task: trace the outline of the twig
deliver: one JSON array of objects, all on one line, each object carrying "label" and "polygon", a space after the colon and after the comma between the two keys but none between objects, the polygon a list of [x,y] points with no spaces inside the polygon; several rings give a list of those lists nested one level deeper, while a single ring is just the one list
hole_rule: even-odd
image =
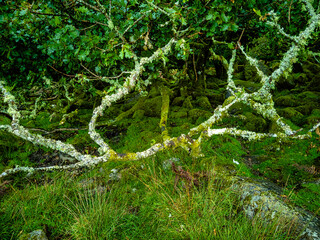
[{"label": "twig", "polygon": [[94,76],[99,79],[102,79],[102,77],[97,75],[91,71],[81,63],[80,64],[81,66]]},{"label": "twig", "polygon": [[69,75],[62,72],[58,70],[52,66],[48,64],[48,66],[57,72],[65,76],[73,78],[77,76],[75,75]]},{"label": "twig", "polygon": [[291,0],[289,7],[288,14],[288,22],[290,25],[291,13],[291,9],[293,1],[294,0]]},{"label": "twig", "polygon": [[236,50],[239,45],[240,48],[241,44],[240,42],[241,40],[241,39],[245,30],[245,27],[242,31],[242,32],[237,42]]},{"label": "twig", "polygon": [[197,74],[195,60],[195,56],[193,51],[193,65],[196,79],[195,81],[197,82],[198,79]]},{"label": "twig", "polygon": [[94,25],[81,29],[77,29],[80,31],[84,31],[91,28],[95,27],[98,23],[97,23],[93,24]]},{"label": "twig", "polygon": [[131,28],[141,20],[150,12],[152,11],[150,10],[145,13],[133,23],[121,34],[124,35],[129,29],[130,31],[130,27]]}]

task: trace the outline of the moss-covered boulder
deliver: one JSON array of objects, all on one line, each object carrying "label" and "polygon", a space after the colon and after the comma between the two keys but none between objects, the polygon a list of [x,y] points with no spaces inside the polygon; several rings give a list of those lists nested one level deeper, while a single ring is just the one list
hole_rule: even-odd
[{"label": "moss-covered boulder", "polygon": [[293,73],[292,76],[295,83],[300,83],[298,84],[303,85],[307,82],[308,78],[306,74],[304,73]]},{"label": "moss-covered boulder", "polygon": [[162,97],[160,96],[159,96],[145,100],[144,104],[143,105],[143,110],[145,110],[145,116],[152,117],[160,117],[162,104]]},{"label": "moss-covered boulder", "polygon": [[283,198],[281,197],[282,191],[281,189],[273,184],[266,181],[244,180],[240,180],[232,186],[241,196],[241,200],[243,204],[243,209],[248,217],[253,218],[258,215],[260,217],[268,221],[272,221],[278,218],[284,223],[293,228],[296,234],[300,234],[300,239],[308,239],[313,240],[320,239],[320,224],[319,220],[309,213],[301,209],[285,203]]},{"label": "moss-covered boulder", "polygon": [[158,87],[152,87],[149,92],[148,96],[152,98],[157,97],[157,96],[161,95]]},{"label": "moss-covered boulder", "polygon": [[223,80],[220,80],[220,79],[208,76],[207,77],[206,81],[207,83],[207,89],[218,89],[219,87],[219,83]]},{"label": "moss-covered boulder", "polygon": [[183,110],[182,111],[172,112],[169,114],[170,118],[175,119],[179,119],[188,117],[188,112]]},{"label": "moss-covered boulder", "polygon": [[245,67],[244,76],[247,81],[255,82],[256,83],[260,81],[261,79],[259,75],[258,76],[257,71],[255,67],[249,64],[249,63],[248,61],[245,65]]},{"label": "moss-covered boulder", "polygon": [[139,109],[135,111],[133,115],[133,118],[137,120],[142,120],[145,114],[145,111],[141,109]]},{"label": "moss-covered boulder", "polygon": [[265,119],[250,112],[245,112],[244,115],[246,117],[245,124],[246,129],[250,131],[260,132],[264,132],[267,130],[268,124]]},{"label": "moss-covered boulder", "polygon": [[236,86],[244,87],[246,91],[251,92],[257,91],[261,86],[261,84],[260,83],[256,83],[251,81],[235,80],[234,81]]},{"label": "moss-covered boulder", "polygon": [[304,115],[310,115],[314,108],[314,105],[310,104],[307,104],[303,105],[293,108]]},{"label": "moss-covered boulder", "polygon": [[315,240],[320,239],[320,220],[310,213],[302,209],[291,204],[283,196],[283,189],[280,187],[266,180],[258,180],[236,176],[236,171],[232,167],[220,165],[216,165],[212,173],[216,179],[222,182],[224,186],[228,187],[234,191],[234,193],[240,195],[241,206],[247,217],[253,219],[257,217],[263,218],[267,222],[271,222],[278,220],[287,225],[289,230],[294,231],[295,234],[301,237],[298,239]]},{"label": "moss-covered boulder", "polygon": [[209,112],[204,110],[198,109],[193,109],[188,112],[188,118],[193,122],[195,122],[199,117],[208,118],[213,114]]},{"label": "moss-covered boulder", "polygon": [[311,115],[306,118],[306,123],[312,125],[313,125],[320,121],[320,109],[314,109],[313,111],[312,109]]},{"label": "moss-covered boulder", "polygon": [[192,109],[193,108],[192,101],[191,103],[192,97],[190,96],[188,97],[184,100],[184,101],[182,105],[183,108]]},{"label": "moss-covered boulder", "polygon": [[209,100],[206,96],[200,96],[202,97],[198,97],[196,101],[197,105],[203,109],[206,110],[210,111],[213,110],[211,104]]},{"label": "moss-covered boulder", "polygon": [[303,124],[303,120],[304,118],[303,114],[299,112],[293,108],[292,107],[288,107],[286,108],[277,110],[280,116],[288,119],[292,121],[294,124],[299,125],[299,126]]},{"label": "moss-covered boulder", "polygon": [[281,96],[276,98],[274,101],[277,106],[292,107],[298,106],[300,102],[298,102],[297,98],[293,95],[284,95],[286,96]]},{"label": "moss-covered boulder", "polygon": [[205,94],[207,97],[210,103],[214,105],[218,105],[223,103],[225,99],[225,89],[221,89],[221,92],[220,90],[206,89],[206,94]]},{"label": "moss-covered boulder", "polygon": [[319,105],[320,103],[320,93],[315,91],[305,91],[297,95],[298,98],[303,101],[308,101],[314,104]]},{"label": "moss-covered boulder", "polygon": [[183,102],[184,102],[185,98],[181,97],[177,97],[175,98],[174,98],[171,105],[174,106],[182,106]]}]

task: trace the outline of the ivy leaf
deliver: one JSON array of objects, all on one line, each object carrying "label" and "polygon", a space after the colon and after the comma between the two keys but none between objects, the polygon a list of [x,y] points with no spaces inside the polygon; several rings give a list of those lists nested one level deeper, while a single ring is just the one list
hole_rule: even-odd
[{"label": "ivy leaf", "polygon": [[28,9],[24,9],[20,11],[19,15],[22,16],[26,15],[28,11]]},{"label": "ivy leaf", "polygon": [[89,11],[86,7],[82,6],[77,9],[77,10],[82,13],[87,13]]},{"label": "ivy leaf", "polygon": [[235,24],[232,24],[231,26],[231,30],[235,32],[239,29],[239,26]]},{"label": "ivy leaf", "polygon": [[228,48],[230,49],[234,49],[234,45],[232,43],[228,43]]},{"label": "ivy leaf", "polygon": [[260,17],[262,17],[261,12],[260,10],[257,10],[253,8],[253,11]]},{"label": "ivy leaf", "polygon": [[213,18],[213,14],[211,13],[210,13],[206,16],[206,20],[211,20]]},{"label": "ivy leaf", "polygon": [[228,30],[228,29],[230,25],[231,24],[223,24],[221,28],[221,31],[224,31]]},{"label": "ivy leaf", "polygon": [[187,23],[185,19],[185,18],[182,17],[180,20],[181,20],[182,25],[185,25],[183,26],[187,25]]},{"label": "ivy leaf", "polygon": [[229,18],[226,16],[224,12],[222,12],[221,14],[221,18],[226,24],[228,22]]}]

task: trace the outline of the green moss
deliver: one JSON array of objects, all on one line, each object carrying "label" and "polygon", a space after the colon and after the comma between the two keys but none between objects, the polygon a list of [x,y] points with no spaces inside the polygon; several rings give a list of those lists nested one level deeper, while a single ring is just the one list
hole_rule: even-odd
[{"label": "green moss", "polygon": [[284,191],[289,196],[291,201],[295,204],[301,207],[305,208],[314,213],[318,216],[320,216],[320,201],[317,199],[320,199],[320,184],[318,183],[304,183],[306,184],[302,184],[301,189],[296,190],[295,188],[288,188]]},{"label": "green moss", "polygon": [[312,109],[311,115],[306,118],[306,120],[307,124],[312,125],[313,125],[320,121],[320,109],[314,109],[313,111]]},{"label": "green moss", "polygon": [[250,92],[257,91],[262,85],[260,83],[256,83],[250,80],[246,81],[238,80],[234,80],[236,86],[244,87],[246,91]]},{"label": "green moss", "polygon": [[154,98],[160,95],[160,92],[158,87],[152,87],[150,90],[148,95],[152,98]]},{"label": "green moss", "polygon": [[202,109],[210,111],[211,110],[213,110],[210,102],[206,96],[202,96],[198,98],[197,98],[196,102]]},{"label": "green moss", "polygon": [[315,105],[310,104],[306,104],[304,105],[303,105],[293,108],[297,111],[303,114],[303,115],[307,115],[311,114],[312,110],[313,112],[314,106]]},{"label": "green moss", "polygon": [[67,140],[67,143],[73,144],[78,146],[82,146],[83,147],[92,145],[94,143],[91,139],[87,131],[86,130],[82,130],[77,132],[79,133],[71,137]]},{"label": "green moss", "polygon": [[162,101],[162,97],[160,96],[158,96],[153,98],[145,100],[145,101],[143,105],[143,110],[145,110],[145,116],[152,117],[160,117],[161,113]]},{"label": "green moss", "polygon": [[183,97],[177,97],[173,99],[171,106],[182,106],[183,103],[185,98]]},{"label": "green moss", "polygon": [[292,76],[293,76],[294,82],[296,82],[301,84],[305,84],[307,82],[308,78],[306,74],[304,73],[293,73]]},{"label": "green moss", "polygon": [[192,109],[193,108],[192,101],[191,103],[192,97],[190,96],[188,96],[184,101],[182,105],[183,108]]},{"label": "green moss", "polygon": [[141,121],[131,122],[127,129],[126,133],[121,135],[119,140],[116,142],[110,142],[111,146],[118,151],[122,153],[129,152],[135,152],[144,150],[150,147],[152,143],[159,142],[161,141],[161,135],[159,125],[159,118],[146,118],[146,117],[139,120]]},{"label": "green moss", "polygon": [[317,92],[309,91],[305,91],[301,93],[296,96],[302,100],[307,101],[311,101],[317,104],[319,104],[320,96],[320,94]]},{"label": "green moss", "polygon": [[194,122],[200,117],[208,118],[213,114],[209,112],[204,110],[198,109],[193,109],[188,112],[188,118],[192,121],[190,122]]},{"label": "green moss", "polygon": [[215,105],[217,105],[222,104],[225,99],[225,93],[224,95],[225,89],[222,89],[222,94],[220,91],[216,91],[212,90],[213,91],[208,91],[206,95],[210,102],[211,103]]},{"label": "green moss", "polygon": [[179,111],[177,112],[172,112],[169,114],[170,118],[175,119],[186,118],[188,116],[188,112],[186,111]]},{"label": "green moss", "polygon": [[250,112],[245,112],[244,115],[246,117],[245,124],[246,129],[250,131],[261,132],[265,132],[268,126],[268,125],[265,119]]},{"label": "green moss", "polygon": [[277,110],[280,116],[291,120],[294,124],[298,125],[302,125],[303,123],[304,115],[299,112],[293,108],[289,107],[286,108]]},{"label": "green moss", "polygon": [[133,115],[133,118],[136,120],[142,120],[144,116],[145,112],[144,110],[139,109],[135,111]]},{"label": "green moss", "polygon": [[281,96],[276,98],[274,101],[277,106],[281,106],[290,107],[298,106],[300,102],[299,103],[294,95],[287,95],[285,96]]},{"label": "green moss", "polygon": [[[256,83],[260,81],[261,79],[257,73],[257,71],[255,67],[251,65],[247,62],[245,65],[245,69],[244,74],[246,80],[249,81]],[[239,81],[241,80],[237,80],[235,81]]]}]

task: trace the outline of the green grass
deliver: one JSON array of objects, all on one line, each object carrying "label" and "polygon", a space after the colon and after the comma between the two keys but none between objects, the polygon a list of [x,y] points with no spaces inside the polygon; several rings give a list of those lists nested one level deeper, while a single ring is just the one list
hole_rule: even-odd
[{"label": "green grass", "polygon": [[[248,219],[244,214],[241,207],[239,196],[226,184],[211,176],[208,181],[203,180],[201,187],[189,189],[180,180],[175,188],[174,184],[175,176],[171,169],[163,169],[162,162],[169,157],[167,152],[137,163],[115,163],[100,170],[96,169],[78,176],[74,176],[70,173],[48,174],[35,176],[34,180],[43,177],[41,182],[36,183],[31,180],[23,186],[11,185],[11,190],[1,199],[0,230],[1,239],[15,239],[23,233],[27,233],[37,229],[46,229],[49,239],[260,239],[295,239],[293,229],[281,223],[280,219],[267,224],[263,219]],[[110,181],[109,176],[111,166],[121,170],[121,181]],[[190,164],[190,159],[182,159],[181,164],[184,169],[194,172],[198,170],[198,164]],[[207,163],[206,170],[209,175],[213,166]]]}]

